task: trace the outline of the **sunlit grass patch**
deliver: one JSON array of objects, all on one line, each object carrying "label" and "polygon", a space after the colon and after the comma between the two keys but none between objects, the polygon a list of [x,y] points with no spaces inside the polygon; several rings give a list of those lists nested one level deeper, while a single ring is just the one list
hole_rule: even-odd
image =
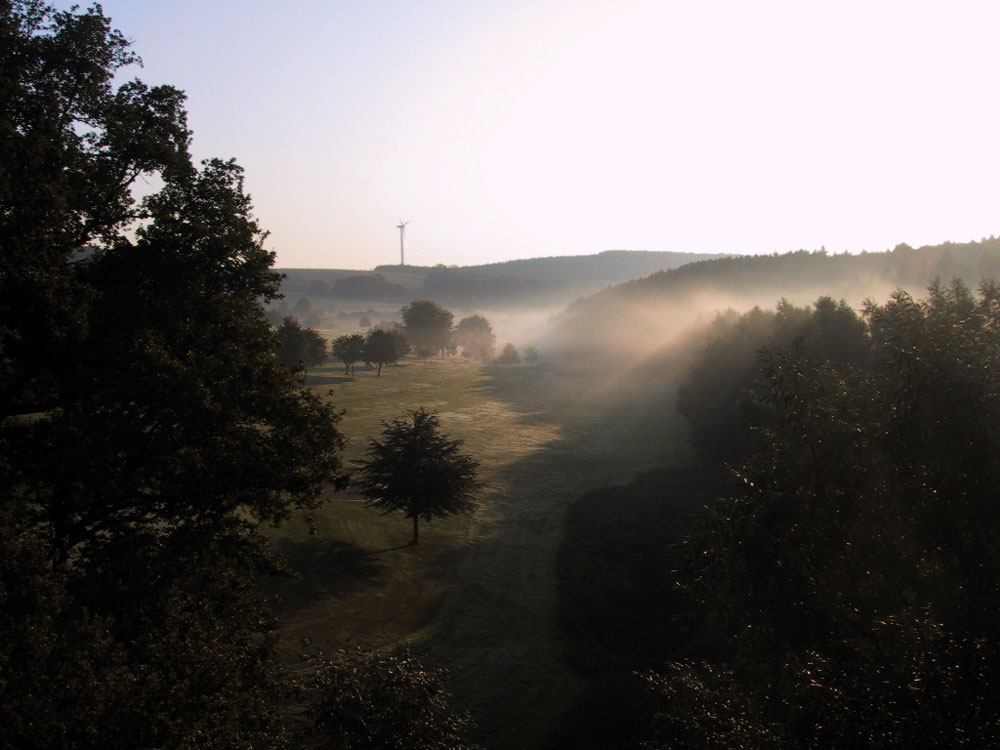
[{"label": "sunlit grass patch", "polygon": [[455,668],[457,704],[477,717],[484,744],[509,747],[532,746],[556,717],[568,709],[579,679],[566,663],[556,628],[556,550],[563,533],[566,508],[593,488],[627,483],[636,472],[656,467],[682,441],[678,421],[671,418],[672,398],[660,368],[651,369],[648,378],[622,380],[610,368],[596,372],[572,367],[499,367],[458,360],[407,360],[383,369],[381,377],[361,366],[348,378],[336,362],[318,370],[312,389],[345,411],[340,426],[349,441],[344,454],[348,462],[363,455],[369,437],[380,435],[383,421],[420,406],[439,413],[442,432],[465,443],[462,450],[480,462],[480,507],[474,515],[437,519],[421,527],[421,545],[409,546],[413,525],[400,514],[379,515],[350,490],[333,495],[319,514],[314,538],[300,519],[275,534],[275,546],[304,577],[284,585],[286,655],[294,662],[299,637],[330,643],[350,641],[377,648],[404,641],[416,645],[429,660]]},{"label": "sunlit grass patch", "polygon": [[[349,639],[377,646],[406,638],[432,615],[447,585],[448,573],[463,552],[470,519],[461,515],[422,524],[421,545],[410,547],[411,524],[400,512],[386,515],[365,506],[360,497],[350,491],[330,494],[326,505],[316,514],[314,535],[302,518],[294,519],[273,534],[275,546],[300,576],[298,580],[272,582],[268,589],[282,597],[287,642],[304,637],[335,642]],[[519,413],[510,403],[484,399],[484,390],[496,379],[479,364],[455,359],[405,360],[395,366],[385,367],[379,377],[372,368],[357,367],[353,378],[344,377],[343,368],[332,362],[310,373],[310,389],[325,394],[344,413],[339,427],[348,440],[344,453],[347,465],[364,454],[369,438],[380,434],[383,421],[420,406],[439,412],[445,434],[466,441],[465,450],[480,461],[485,497],[491,492],[493,474],[507,463],[537,448],[555,435],[553,426],[518,428]]]}]

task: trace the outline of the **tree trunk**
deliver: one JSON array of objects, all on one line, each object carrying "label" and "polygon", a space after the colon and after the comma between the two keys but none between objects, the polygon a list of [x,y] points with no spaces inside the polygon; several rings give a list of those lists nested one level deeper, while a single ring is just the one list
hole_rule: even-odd
[{"label": "tree trunk", "polygon": [[382,363],[378,363],[377,366],[377,377],[380,376],[381,371]]},{"label": "tree trunk", "polygon": [[415,515],[413,518],[413,536],[412,545],[419,545],[419,529],[418,525],[419,521],[419,516]]}]

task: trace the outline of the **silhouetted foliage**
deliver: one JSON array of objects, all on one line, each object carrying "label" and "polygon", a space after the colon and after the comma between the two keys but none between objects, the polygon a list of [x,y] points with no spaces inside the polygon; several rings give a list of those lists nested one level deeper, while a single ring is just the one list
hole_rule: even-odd
[{"label": "silhouetted foliage", "polygon": [[[275,567],[260,526],[279,523],[295,509],[314,510],[325,479],[342,486],[336,410],[297,386],[274,356],[276,339],[259,303],[274,300],[279,284],[235,162],[214,160],[191,165],[182,93],[168,86],[148,87],[134,79],[115,86],[114,75],[136,58],[99,10],[54,12],[36,2],[0,3],[0,244],[0,707],[0,746],[21,748],[276,747],[284,743],[280,707],[290,683],[274,656],[274,619],[254,591],[257,579]],[[158,175],[163,185],[137,206],[130,189],[140,174]]]},{"label": "silhouetted foliage", "polygon": [[294,372],[302,371],[304,383],[307,376],[308,368],[318,366],[325,362],[329,354],[325,340],[315,329],[302,327],[294,317],[286,317],[277,329],[278,345],[276,356],[278,360],[287,366]]},{"label": "silhouetted foliage", "polygon": [[396,362],[409,351],[409,346],[400,330],[395,329],[372,328],[366,337],[363,355],[366,363],[377,366],[377,376],[381,375],[382,365]]},{"label": "silhouetted foliage", "polygon": [[331,348],[333,356],[345,363],[345,374],[349,374],[354,363],[362,360],[365,355],[365,337],[360,334],[348,334],[336,338],[332,343]]},{"label": "silhouetted foliage", "polygon": [[463,350],[463,354],[468,357],[473,357],[482,362],[488,361],[493,355],[495,339],[490,323],[486,318],[480,315],[473,315],[462,319],[456,327],[455,332],[455,341]]},{"label": "silhouetted foliage", "polygon": [[755,308],[741,315],[731,311],[719,314],[707,332],[707,341],[696,355],[685,380],[678,389],[677,408],[690,422],[693,444],[705,458],[714,461],[731,461],[747,456],[756,446],[759,433],[750,428],[765,426],[768,416],[752,394],[761,374],[754,352],[761,347],[787,349],[796,346],[814,356],[840,364],[861,363],[867,355],[868,345],[863,321],[842,301],[836,304],[830,297],[820,297],[811,308],[797,308],[783,299],[773,312]]},{"label": "silhouetted foliage", "polygon": [[453,314],[430,300],[416,300],[402,308],[401,315],[407,339],[417,350],[419,356],[423,358],[442,351],[449,345],[452,333]]},{"label": "silhouetted foliage", "polygon": [[528,345],[524,351],[524,361],[532,365],[539,359],[539,353],[537,348],[532,345]]},{"label": "silhouetted foliage", "polygon": [[512,343],[507,343],[501,353],[495,360],[496,364],[506,365],[521,364],[521,357]]},{"label": "silhouetted foliage", "polygon": [[725,664],[678,663],[669,674],[651,678],[663,697],[662,734],[654,747],[989,747],[1000,742],[1000,585],[1000,520],[995,500],[1000,490],[1000,291],[994,282],[982,284],[978,298],[958,281],[947,287],[935,283],[923,302],[897,291],[887,304],[864,307],[872,353],[865,366],[840,366],[802,350],[765,356],[763,398],[780,417],[766,433],[764,447],[739,471],[739,494],[715,506],[696,526],[680,552],[684,585],[700,604],[696,617],[726,632],[731,656]]},{"label": "silhouetted foliage", "polygon": [[445,687],[446,670],[425,667],[406,649],[395,656],[362,650],[340,652],[331,657],[320,657],[316,670],[320,699],[310,710],[317,729],[326,735],[324,747],[349,748],[353,750],[461,750],[475,747],[465,739],[474,726],[469,716],[456,713],[448,705],[449,695]]},{"label": "silhouetted foliage", "polygon": [[479,463],[459,451],[464,441],[448,439],[440,433],[440,419],[421,407],[387,422],[383,421],[382,441],[370,438],[366,458],[354,462],[360,468],[358,483],[369,504],[388,513],[400,511],[413,520],[413,544],[419,544],[419,518],[429,521],[433,518],[471,512],[477,507],[472,495],[480,485],[475,478]]}]

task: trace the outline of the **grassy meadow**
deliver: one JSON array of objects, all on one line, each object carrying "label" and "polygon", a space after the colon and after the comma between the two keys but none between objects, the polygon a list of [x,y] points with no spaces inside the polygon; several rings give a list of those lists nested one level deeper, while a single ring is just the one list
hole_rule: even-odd
[{"label": "grassy meadow", "polygon": [[[400,514],[383,515],[364,506],[356,492],[329,493],[329,502],[319,511],[314,535],[300,518],[274,532],[274,543],[301,578],[275,581],[269,589],[283,599],[285,658],[294,663],[301,639],[332,645],[347,643],[382,648],[409,642],[426,661],[450,668],[456,708],[470,711],[480,726],[478,740],[488,747],[538,747],[552,732],[553,726],[589,693],[588,678],[565,652],[573,641],[560,621],[566,603],[564,562],[567,508],[597,488],[610,488],[610,503],[637,472],[691,463],[683,426],[668,402],[673,398],[660,369],[627,373],[544,361],[536,367],[483,365],[458,359],[405,360],[376,372],[359,365],[351,378],[336,361],[309,372],[308,387],[326,395],[344,412],[340,428],[348,440],[344,455],[348,462],[364,454],[368,437],[380,434],[382,420],[419,406],[438,412],[445,434],[465,441],[464,450],[481,463],[480,507],[475,514],[421,523],[421,545],[410,547],[411,523]],[[322,331],[331,339],[342,332]]]}]

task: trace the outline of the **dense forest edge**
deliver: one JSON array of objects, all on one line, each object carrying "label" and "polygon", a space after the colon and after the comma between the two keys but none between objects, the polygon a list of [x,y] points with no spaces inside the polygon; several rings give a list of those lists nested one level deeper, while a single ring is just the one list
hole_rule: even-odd
[{"label": "dense forest edge", "polygon": [[[571,659],[594,678],[591,692],[565,720],[549,746],[601,747],[617,741],[643,747],[976,747],[996,744],[998,727],[993,675],[997,664],[996,498],[999,489],[996,373],[1000,351],[1000,289],[988,279],[974,292],[961,281],[934,281],[922,299],[897,290],[884,303],[867,302],[860,313],[825,296],[802,308],[782,300],[775,308],[721,313],[692,346],[676,397],[703,461],[700,469],[639,475],[631,486],[600,490],[574,503],[560,555],[561,619]],[[657,559],[663,578],[646,567]],[[605,535],[623,540],[605,548]]]},{"label": "dense forest edge", "polygon": [[950,242],[913,248],[903,242],[888,252],[829,253],[825,249],[751,256],[730,257],[696,262],[616,285],[577,300],[558,316],[544,343],[547,348],[557,347],[571,356],[612,354],[624,357],[644,357],[664,346],[679,343],[678,335],[695,325],[707,324],[717,311],[726,309],[745,310],[755,306],[769,307],[781,298],[798,305],[807,305],[822,295],[846,302],[858,309],[867,298],[883,299],[896,289],[923,290],[932,278],[977,280],[1000,276],[1000,239],[991,237],[963,243]]}]

